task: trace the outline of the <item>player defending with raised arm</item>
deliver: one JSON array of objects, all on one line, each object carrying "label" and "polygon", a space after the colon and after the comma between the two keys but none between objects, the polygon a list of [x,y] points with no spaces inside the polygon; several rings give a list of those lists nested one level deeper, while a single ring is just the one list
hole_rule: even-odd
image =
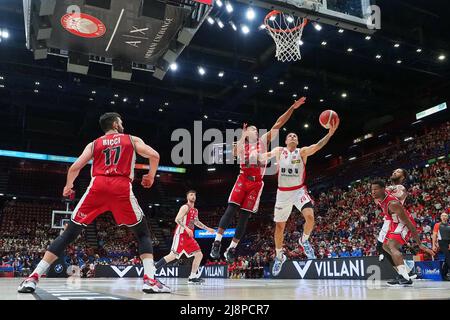
[{"label": "player defending with raised arm", "polygon": [[200,247],[194,237],[194,230],[196,226],[211,233],[215,233],[214,229],[208,227],[201,222],[198,217],[198,210],[194,207],[196,199],[196,192],[193,190],[189,190],[186,195],[187,199],[187,203],[181,206],[175,220],[177,227],[174,234],[173,242],[171,252],[156,263],[156,267],[157,269],[179,258],[184,254],[189,258],[195,256],[192,265],[191,273],[188,280],[188,283],[202,283],[205,281],[200,278],[201,274],[198,274],[198,270],[203,257]]},{"label": "player defending with raised arm", "polygon": [[147,293],[155,293],[170,292],[169,288],[155,279],[155,268],[153,258],[153,249],[146,219],[132,191],[132,182],[134,178],[134,169],[136,153],[149,160],[150,172],[142,177],[142,186],[149,189],[153,184],[160,158],[158,153],[139,138],[124,133],[123,123],[120,115],[116,113],[106,113],[100,117],[100,125],[105,135],[88,144],[81,155],[70,168],[67,175],[67,181],[63,191],[63,196],[68,198],[73,192],[73,184],[82,169],[92,160],[91,182],[86,191],[74,210],[68,227],[59,237],[50,244],[44,256],[30,276],[22,282],[18,289],[19,293],[33,293],[41,276],[46,273],[50,266],[79,235],[86,226],[90,224],[101,214],[110,211],[118,225],[124,225],[130,228],[137,240],[140,257],[143,263],[144,271],[143,291]]},{"label": "player defending with raised arm", "polygon": [[434,252],[423,245],[421,243],[414,219],[408,211],[406,211],[400,201],[386,191],[386,187],[383,181],[379,180],[373,182],[372,181],[371,190],[372,196],[377,204],[380,206],[386,218],[390,220],[390,224],[389,229],[383,244],[383,249],[391,255],[396,269],[399,275],[396,279],[388,282],[388,285],[393,286],[409,286],[413,284],[403,260],[403,255],[399,249],[408,242],[411,237],[418,245],[419,249],[427,253],[432,256],[434,256]]},{"label": "player defending with raised arm", "polygon": [[221,242],[223,234],[230,224],[233,217],[240,213],[236,229],[235,235],[224,254],[226,259],[230,263],[234,262],[236,248],[245,231],[247,223],[251,213],[256,213],[258,209],[261,195],[264,184],[262,181],[266,166],[266,162],[260,162],[257,155],[266,153],[270,144],[273,139],[278,136],[279,131],[287,122],[291,117],[294,111],[306,102],[306,97],[297,100],[282,116],[280,116],[269,132],[258,138],[258,129],[254,126],[248,126],[244,124],[243,133],[235,148],[233,148],[233,155],[238,157],[241,169],[240,173],[228,199],[228,205],[220,221],[218,231],[212,246],[210,256],[214,259],[218,259],[220,255]]},{"label": "player defending with raised arm", "polygon": [[294,206],[301,212],[305,219],[303,234],[299,242],[309,259],[316,259],[314,251],[308,240],[314,228],[314,218],[313,201],[310,197],[305,183],[306,171],[306,164],[309,156],[313,155],[323,148],[329,141],[336,131],[339,125],[339,119],[336,123],[332,123],[330,128],[328,134],[315,144],[307,147],[298,148],[299,141],[296,133],[289,133],[286,138],[286,147],[278,147],[268,153],[262,155],[262,160],[267,160],[275,156],[278,164],[278,187],[274,212],[274,219],[276,226],[274,236],[276,255],[272,271],[272,275],[276,276],[280,273],[282,266],[287,259],[282,250],[283,248],[285,226]]}]

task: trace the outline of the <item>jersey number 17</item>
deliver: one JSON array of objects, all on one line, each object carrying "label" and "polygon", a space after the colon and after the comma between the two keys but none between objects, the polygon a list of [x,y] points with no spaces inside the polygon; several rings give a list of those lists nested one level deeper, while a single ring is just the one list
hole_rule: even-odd
[{"label": "jersey number 17", "polygon": [[119,161],[121,153],[121,146],[115,146],[117,147],[108,148],[102,151],[105,155],[105,165],[107,166],[111,166],[111,159],[112,151],[114,151],[114,157],[113,164],[116,165]]}]

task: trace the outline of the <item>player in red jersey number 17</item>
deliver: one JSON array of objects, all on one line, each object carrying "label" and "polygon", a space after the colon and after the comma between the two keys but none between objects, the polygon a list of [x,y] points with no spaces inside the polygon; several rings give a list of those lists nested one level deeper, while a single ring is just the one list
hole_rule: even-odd
[{"label": "player in red jersey number 17", "polygon": [[124,133],[123,123],[120,115],[116,113],[106,113],[100,119],[100,125],[105,135],[88,144],[81,155],[70,168],[67,175],[67,181],[63,191],[63,196],[67,197],[73,194],[73,184],[82,169],[92,160],[91,181],[85,193],[74,210],[67,228],[59,237],[50,244],[44,256],[30,276],[22,282],[18,289],[19,293],[33,293],[40,278],[63,253],[67,246],[76,240],[86,226],[90,224],[100,215],[106,212],[111,212],[117,224],[128,226],[138,241],[138,248],[144,269],[144,281],[142,290],[147,293],[155,293],[170,292],[169,288],[155,279],[155,268],[153,258],[153,249],[146,219],[132,191],[132,182],[134,178],[134,169],[136,153],[149,160],[150,172],[142,178],[142,186],[147,189],[152,186],[159,162],[159,154],[139,138]]}]

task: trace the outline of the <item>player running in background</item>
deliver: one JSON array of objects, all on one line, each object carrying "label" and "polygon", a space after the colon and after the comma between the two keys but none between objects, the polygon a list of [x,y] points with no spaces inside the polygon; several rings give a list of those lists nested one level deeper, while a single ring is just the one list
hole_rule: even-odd
[{"label": "player running in background", "polygon": [[171,262],[180,258],[184,254],[189,258],[193,256],[194,258],[192,265],[191,273],[188,280],[188,283],[202,283],[205,281],[200,278],[201,274],[198,274],[198,270],[203,257],[200,247],[194,237],[194,231],[196,226],[211,233],[215,233],[214,229],[208,227],[198,220],[198,210],[194,207],[196,199],[196,191],[191,190],[186,193],[187,203],[180,207],[179,211],[175,219],[177,226],[175,230],[171,252],[156,263],[156,268],[158,269]]},{"label": "player running in background", "polygon": [[136,153],[149,160],[150,172],[142,177],[142,187],[147,188],[152,187],[159,162],[159,154],[139,138],[125,134],[122,120],[120,115],[116,113],[106,113],[100,117],[100,125],[105,135],[88,144],[81,155],[70,168],[67,175],[67,181],[63,191],[63,197],[69,197],[73,192],[73,184],[82,169],[92,160],[91,181],[85,193],[74,210],[68,227],[59,237],[50,244],[44,256],[30,276],[22,282],[18,289],[19,293],[33,293],[40,278],[58,258],[63,253],[67,246],[73,242],[87,225],[91,224],[98,216],[108,211],[112,212],[114,218],[117,224],[128,226],[137,239],[140,256],[144,269],[144,281],[142,290],[147,293],[155,293],[170,292],[169,288],[155,279],[155,268],[153,258],[153,249],[146,219],[132,191],[132,182],[134,178],[134,169]]}]

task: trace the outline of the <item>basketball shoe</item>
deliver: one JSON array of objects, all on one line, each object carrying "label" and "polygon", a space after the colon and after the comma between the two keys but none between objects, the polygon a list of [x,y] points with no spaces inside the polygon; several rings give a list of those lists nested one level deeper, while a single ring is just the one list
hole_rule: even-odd
[{"label": "basketball shoe", "polygon": [[37,284],[39,281],[39,276],[36,274],[32,274],[31,276],[27,278],[19,285],[18,290],[19,293],[34,293],[37,286]]},{"label": "basketball shoe", "polygon": [[210,254],[211,258],[215,259],[219,259],[220,257],[221,242],[219,241],[214,241],[212,245],[212,248]]},{"label": "basketball shoe", "polygon": [[147,275],[144,275],[143,282],[144,280],[143,288],[143,292],[148,293],[170,293],[171,289],[167,286],[159,281],[158,280],[149,278]]},{"label": "basketball shoe", "polygon": [[278,276],[278,275],[281,271],[282,267],[284,263],[287,259],[285,255],[283,254],[281,259],[280,259],[277,257],[275,257],[275,258],[272,270],[272,275],[274,276]]},{"label": "basketball shoe", "polygon": [[300,237],[299,242],[299,243],[303,248],[308,259],[316,259],[316,257],[314,251],[314,250],[310,244],[309,241],[302,242]]}]

